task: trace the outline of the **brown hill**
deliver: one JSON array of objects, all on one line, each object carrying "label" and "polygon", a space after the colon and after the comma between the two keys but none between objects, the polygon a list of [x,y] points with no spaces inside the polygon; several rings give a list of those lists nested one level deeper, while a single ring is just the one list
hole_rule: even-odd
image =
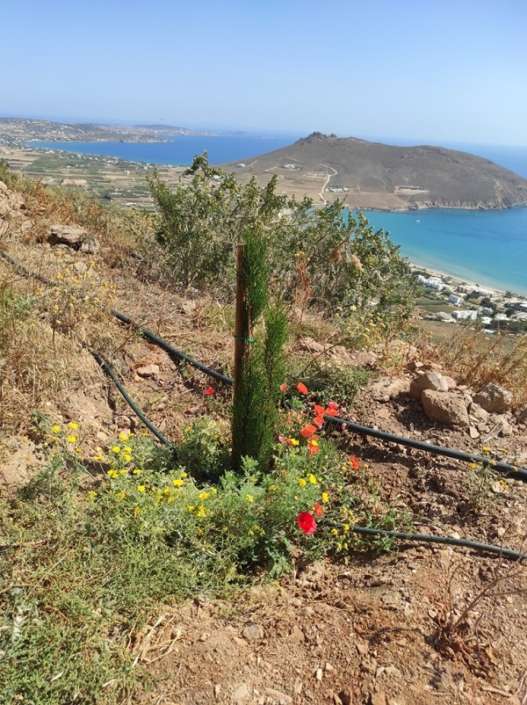
[{"label": "brown hill", "polygon": [[291,145],[236,165],[231,165],[231,169],[240,176],[255,175],[260,178],[277,173],[283,190],[297,194],[306,193],[323,201],[338,197],[343,198],[352,206],[394,209],[409,209],[431,207],[478,209],[506,208],[527,203],[527,180],[512,172],[486,159],[463,152],[432,146],[398,147],[352,138],[340,138],[315,132]]}]

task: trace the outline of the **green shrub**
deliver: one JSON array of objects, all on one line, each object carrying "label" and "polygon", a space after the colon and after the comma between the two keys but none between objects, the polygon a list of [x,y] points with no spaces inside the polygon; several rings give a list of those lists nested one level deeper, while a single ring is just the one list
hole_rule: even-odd
[{"label": "green shrub", "polygon": [[254,179],[244,186],[222,170],[210,168],[202,156],[192,165],[190,182],[180,182],[173,192],[156,176],[151,179],[150,187],[159,212],[158,237],[174,279],[180,286],[206,288],[227,300],[232,299],[235,283],[234,248],[246,228],[256,228],[267,244],[272,287],[282,300],[313,307],[346,320],[367,314],[382,322],[394,317],[398,325],[409,317],[414,302],[415,280],[406,261],[384,231],[371,228],[363,214],[353,214],[339,201],[318,209],[308,198],[300,202],[277,194],[277,180],[274,176],[265,187],[260,187]]},{"label": "green shrub", "polygon": [[[268,305],[268,268],[266,243],[257,230],[248,229],[244,236],[244,242],[240,249],[239,273],[237,297],[241,305],[237,309],[235,367],[232,425],[232,465],[234,470],[240,470],[243,457],[250,457],[258,462],[261,470],[267,470],[270,464],[278,419],[279,388],[284,373],[283,350],[287,335],[287,319],[284,310],[278,305]],[[259,318],[264,319],[259,326]]]}]

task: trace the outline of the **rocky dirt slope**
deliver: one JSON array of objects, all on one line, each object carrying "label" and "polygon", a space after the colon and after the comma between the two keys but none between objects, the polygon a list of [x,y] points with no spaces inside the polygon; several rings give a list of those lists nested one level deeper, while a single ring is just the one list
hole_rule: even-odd
[{"label": "rocky dirt slope", "polygon": [[[343,705],[525,704],[527,700],[527,609],[525,605],[525,575],[518,566],[449,547],[403,545],[386,555],[356,553],[343,564],[298,565],[293,574],[279,584],[266,584],[223,601],[210,601],[203,595],[181,606],[159,606],[159,617],[131,645],[144,672],[145,691],[133,700],[138,705],[299,705],[303,703]],[[391,357],[399,363],[388,367],[380,351],[352,351],[342,348],[326,352],[338,366],[369,368],[371,380],[344,414],[366,425],[448,446],[481,451],[484,445],[490,454],[525,463],[527,448],[527,414],[516,408],[507,389],[468,389],[423,358],[417,348],[400,344]],[[46,222],[0,183],[0,226],[3,247],[32,270],[53,277],[93,270],[98,283],[113,282],[113,304],[206,362],[227,369],[233,348],[227,309],[211,301],[181,297],[153,282],[143,283],[123,269],[108,266],[112,244],[87,232],[77,233],[79,245],[57,237],[57,225],[75,224]],[[447,459],[334,431],[340,444],[363,460],[366,479],[393,506],[411,512],[416,530],[465,537],[521,548],[527,534],[527,485],[494,477],[482,478],[471,468]],[[207,379],[176,366],[161,352],[112,320],[104,320],[105,350],[131,391],[159,427],[175,437],[185,423],[208,410],[202,391]],[[80,419],[88,448],[107,442],[121,428],[135,428],[137,421],[74,334],[55,336],[51,348],[65,373],[53,395],[41,389],[34,405],[57,420]],[[39,452],[26,417],[0,431],[0,493],[11,493],[39,468]],[[0,277],[12,287],[45,302],[46,287],[22,277],[0,259]],[[325,355],[324,346],[311,333],[297,338],[291,351]],[[30,236],[36,222],[38,232],[50,235],[36,240]],[[473,604],[456,628],[448,629]],[[222,392],[218,390],[217,404],[221,412]]]}]

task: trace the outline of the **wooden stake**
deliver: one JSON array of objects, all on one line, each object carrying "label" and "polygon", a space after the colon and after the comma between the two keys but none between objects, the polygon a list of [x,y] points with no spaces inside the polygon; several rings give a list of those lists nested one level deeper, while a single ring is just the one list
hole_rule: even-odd
[{"label": "wooden stake", "polygon": [[244,370],[244,365],[246,358],[248,340],[250,335],[250,328],[245,271],[245,245],[240,242],[237,246],[237,274],[235,336],[234,367],[232,440],[232,465],[235,470],[240,469],[241,463],[241,443],[242,439],[238,437],[241,431],[239,420],[236,416],[240,409],[237,403],[242,386]]}]

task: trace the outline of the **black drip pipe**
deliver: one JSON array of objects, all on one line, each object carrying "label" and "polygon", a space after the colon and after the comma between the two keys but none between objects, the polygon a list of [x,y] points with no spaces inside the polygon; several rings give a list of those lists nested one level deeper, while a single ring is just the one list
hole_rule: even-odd
[{"label": "black drip pipe", "polygon": [[125,388],[121,383],[117,375],[108,361],[103,358],[100,354],[94,351],[90,351],[96,361],[102,369],[111,379],[124,399],[136,415],[156,438],[163,444],[169,446],[173,445],[156,426],[151,422],[138,405],[130,396]]},{"label": "black drip pipe", "polygon": [[350,531],[360,534],[370,536],[382,536],[407,541],[416,541],[426,543],[430,543],[443,544],[467,548],[496,555],[511,560],[523,560],[527,559],[527,554],[504,547],[482,543],[466,539],[449,537],[445,537],[427,534],[402,532],[366,527],[351,527]]}]

